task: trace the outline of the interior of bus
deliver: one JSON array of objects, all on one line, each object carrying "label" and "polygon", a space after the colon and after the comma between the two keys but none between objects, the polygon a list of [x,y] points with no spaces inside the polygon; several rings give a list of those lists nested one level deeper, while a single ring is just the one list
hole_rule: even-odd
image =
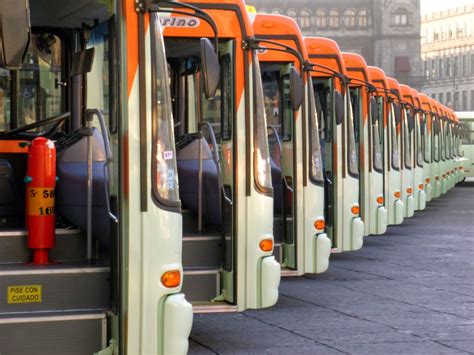
[{"label": "interior of bus", "polygon": [[[115,95],[111,84],[116,78],[110,59],[114,49],[114,30],[112,14],[107,7],[97,2],[77,1],[78,12],[71,12],[68,3],[53,1],[30,1],[32,31],[29,40],[25,41],[19,33],[28,34],[17,20],[17,27],[5,28],[4,36],[15,36],[16,45],[27,44],[22,69],[0,69],[0,271],[0,287],[10,294],[12,285],[41,284],[44,300],[34,303],[18,303],[11,299],[0,304],[0,341],[3,351],[8,352],[10,344],[26,353],[32,351],[36,338],[45,336],[51,330],[43,326],[40,315],[55,316],[59,325],[57,337],[68,340],[51,345],[50,351],[65,352],[72,350],[83,352],[96,352],[106,346],[106,311],[115,309],[111,294],[112,282],[110,264],[114,263],[117,229],[115,186],[117,182],[113,164],[114,149],[108,139],[118,129],[115,114]],[[49,189],[31,188],[38,177],[28,175],[32,166],[28,156],[29,149],[40,136],[55,143],[56,186]],[[32,223],[31,216],[53,216],[57,218],[51,227],[55,238],[54,246],[41,268],[31,263],[34,253],[27,246],[27,223]],[[28,324],[23,324],[23,333],[34,337],[26,343],[22,342],[12,326],[1,321],[7,318],[14,323],[28,317]],[[45,207],[26,200],[27,190],[30,198],[40,193],[45,198],[54,200]],[[18,9],[4,12],[1,16],[24,16],[26,10],[19,4]],[[82,344],[66,344],[74,333],[76,339],[84,336],[89,339]],[[88,174],[88,161],[91,166]]]},{"label": "interior of bus", "polygon": [[165,37],[165,44],[171,83],[172,102],[175,127],[178,172],[183,221],[183,243],[184,291],[190,301],[196,303],[224,300],[220,297],[225,289],[227,301],[233,299],[231,291],[225,286],[232,274],[234,247],[233,239],[234,193],[234,111],[234,40],[220,40],[218,50],[221,81],[213,98],[206,95],[201,64],[201,39]]}]

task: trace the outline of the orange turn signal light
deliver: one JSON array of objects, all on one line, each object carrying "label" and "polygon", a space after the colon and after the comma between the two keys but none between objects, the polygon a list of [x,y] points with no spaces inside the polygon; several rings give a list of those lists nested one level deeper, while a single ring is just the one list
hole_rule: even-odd
[{"label": "orange turn signal light", "polygon": [[314,226],[316,230],[324,230],[325,226],[325,221],[321,219],[319,219],[314,222]]},{"label": "orange turn signal light", "polygon": [[360,213],[360,209],[359,206],[355,205],[357,206],[353,206],[351,209],[352,214],[357,215]]},{"label": "orange turn signal light", "polygon": [[435,176],[435,180],[438,181],[439,180],[439,176]]},{"label": "orange turn signal light", "polygon": [[419,190],[423,190],[424,189],[424,185],[423,184],[419,184],[418,186]]},{"label": "orange turn signal light", "polygon": [[178,270],[172,270],[165,272],[161,277],[161,281],[164,286],[168,288],[172,288],[177,287],[180,285],[181,279],[181,272]]},{"label": "orange turn signal light", "polygon": [[463,170],[464,168],[465,167],[461,166],[460,165],[459,170]]},{"label": "orange turn signal light", "polygon": [[376,200],[378,204],[382,205],[384,202],[384,197],[382,196],[378,196]]},{"label": "orange turn signal light", "polygon": [[428,185],[430,182],[430,178],[426,178],[425,181]]},{"label": "orange turn signal light", "polygon": [[271,252],[273,249],[273,239],[265,239],[261,241],[260,240],[259,246],[262,251],[267,252]]},{"label": "orange turn signal light", "polygon": [[396,198],[400,198],[401,196],[401,195],[400,191],[396,191],[394,194],[395,199]]},{"label": "orange turn signal light", "polygon": [[407,194],[411,195],[413,193],[413,189],[411,188],[407,188],[406,193],[407,191]]}]

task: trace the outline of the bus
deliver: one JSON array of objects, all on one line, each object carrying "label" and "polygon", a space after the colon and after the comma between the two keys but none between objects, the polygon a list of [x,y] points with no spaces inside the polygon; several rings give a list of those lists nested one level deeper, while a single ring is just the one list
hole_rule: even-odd
[{"label": "bus", "polygon": [[382,129],[380,136],[382,140],[383,164],[383,172],[384,200],[388,215],[387,222],[389,225],[400,224],[404,221],[404,204],[400,197],[401,182],[399,164],[399,135],[397,119],[400,112],[398,97],[391,92],[389,82],[383,70],[379,68],[368,66],[372,80],[372,84],[375,89],[374,94],[378,107],[379,125]]},{"label": "bus", "polygon": [[426,194],[426,201],[429,202],[433,199],[433,188],[434,180],[432,176],[432,171],[434,163],[432,146],[433,142],[433,112],[430,99],[427,95],[419,92],[419,97],[421,104],[421,126],[423,157],[423,166],[424,190]]},{"label": "bus", "polygon": [[135,1],[93,2],[80,0],[69,2],[32,0],[28,6],[26,0],[2,8],[2,66],[1,71],[0,196],[0,284],[2,295],[0,306],[0,353],[73,353],[186,354],[193,316],[191,305],[180,291],[183,283],[181,256],[182,241],[180,205],[168,74],[161,29],[153,2]]},{"label": "bus", "polygon": [[400,155],[401,189],[401,198],[405,206],[405,219],[414,216],[414,203],[412,183],[413,182],[412,161],[412,125],[413,119],[410,102],[407,100],[406,96],[411,97],[411,92],[408,87],[408,91],[407,93],[401,83],[394,88],[391,89],[400,97],[400,105],[401,110],[399,127],[400,131]]},{"label": "bus", "polygon": [[372,79],[366,63],[362,56],[352,53],[342,53],[346,67],[349,83],[349,97],[354,117],[354,123],[355,139],[359,156],[359,181],[361,216],[365,226],[365,235],[380,235],[386,232],[388,224],[388,218],[387,211],[384,205],[383,165],[382,144],[380,137],[381,131],[379,127],[378,106],[373,95],[375,88],[372,84]]},{"label": "bus", "polygon": [[359,157],[357,149],[352,108],[349,98],[347,82],[347,72],[342,54],[336,42],[330,39],[315,37],[306,37],[304,41],[312,67],[311,71],[312,83],[319,121],[321,149],[323,158],[325,195],[325,210],[326,230],[332,242],[333,252],[340,252],[362,249],[365,228],[364,223],[360,215],[359,168]]},{"label": "bus", "polygon": [[[177,174],[179,181],[179,197],[181,201],[184,279],[183,292],[193,305],[194,312],[230,312],[253,308],[269,307],[277,303],[280,278],[280,266],[274,257],[273,212],[273,191],[262,81],[252,25],[243,0],[190,0],[165,6],[171,12],[160,15],[169,70],[172,108],[176,146]],[[216,51],[202,51],[202,41],[212,42]],[[210,56],[216,57],[209,68],[204,68],[201,64]],[[217,73],[218,79],[206,76],[206,69]],[[198,8],[200,12],[193,11],[189,8]],[[213,93],[207,91],[214,85]]]},{"label": "bus", "polygon": [[413,177],[412,185],[413,187],[413,194],[415,206],[415,211],[426,209],[426,196],[423,172],[423,164],[424,164],[422,144],[422,124],[421,117],[422,110],[420,98],[417,90],[410,88],[411,93],[412,105],[413,125],[412,132],[413,130],[413,135],[411,143],[412,145],[412,155]]},{"label": "bus", "polygon": [[286,16],[261,14],[255,15],[249,14],[254,17],[253,27],[256,40],[260,48],[258,58],[260,62],[268,129],[274,198],[274,220],[273,227],[275,242],[275,254],[280,262],[283,276],[300,275],[307,273],[321,273],[328,269],[331,243],[325,232],[324,202],[324,184],[323,169],[319,137],[319,127],[314,95],[312,90],[310,73],[305,66],[309,59],[304,44],[301,32],[296,22],[291,18]]},{"label": "bus", "polygon": [[473,169],[474,161],[474,112],[456,112],[460,125],[460,154],[463,158],[462,172],[463,170],[462,182],[466,178],[470,178],[474,177],[474,167]]}]

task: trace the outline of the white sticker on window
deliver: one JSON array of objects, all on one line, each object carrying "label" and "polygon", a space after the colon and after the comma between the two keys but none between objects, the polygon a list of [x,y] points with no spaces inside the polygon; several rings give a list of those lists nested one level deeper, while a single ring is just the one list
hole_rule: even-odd
[{"label": "white sticker on window", "polygon": [[171,150],[167,151],[165,151],[163,152],[163,156],[164,160],[169,160],[173,159],[173,151]]},{"label": "white sticker on window", "polygon": [[168,190],[174,190],[175,188],[175,174],[173,169],[168,169],[167,172],[167,186]]}]

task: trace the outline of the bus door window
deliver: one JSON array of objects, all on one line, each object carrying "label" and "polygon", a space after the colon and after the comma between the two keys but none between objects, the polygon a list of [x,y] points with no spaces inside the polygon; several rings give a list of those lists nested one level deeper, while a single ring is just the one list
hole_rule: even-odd
[{"label": "bus door window", "polygon": [[293,213],[293,193],[294,189],[293,156],[293,124],[294,116],[291,103],[290,81],[289,74],[286,74],[291,65],[273,64],[269,64],[261,63],[262,81],[264,93],[265,111],[267,114],[267,122],[269,129],[269,135],[268,139],[270,152],[270,161],[272,173],[272,180],[274,196],[274,233],[276,241],[292,244],[294,240],[293,225],[292,221]]},{"label": "bus door window", "polygon": [[400,109],[397,103],[392,102],[390,106],[391,106],[390,113],[390,127],[391,135],[390,133],[391,139],[391,165],[394,170],[400,170],[400,163],[399,140],[399,134],[397,120],[397,116],[400,117]]},{"label": "bus door window", "polygon": [[358,89],[349,89],[349,93],[347,101],[347,105],[348,113],[347,117],[348,123],[347,121],[348,157],[348,168],[349,174],[355,177],[359,177],[359,150],[358,152],[359,135],[358,130],[359,126],[360,112]]},{"label": "bus door window", "polygon": [[408,108],[404,108],[403,126],[403,130],[404,142],[403,141],[404,149],[404,167],[408,169],[412,169],[412,143],[410,127],[410,123],[409,123],[412,119],[411,112]]},{"label": "bus door window", "polygon": [[373,152],[372,150],[373,158],[373,167],[375,171],[382,173],[383,171],[383,155],[382,148],[383,140],[380,126],[383,126],[383,102],[381,106],[380,98],[378,97],[371,100],[376,100],[375,103],[377,106],[376,112],[372,112],[372,105],[370,106],[371,110],[371,116],[375,114],[375,117],[371,117],[370,121],[372,125],[372,142]]}]

